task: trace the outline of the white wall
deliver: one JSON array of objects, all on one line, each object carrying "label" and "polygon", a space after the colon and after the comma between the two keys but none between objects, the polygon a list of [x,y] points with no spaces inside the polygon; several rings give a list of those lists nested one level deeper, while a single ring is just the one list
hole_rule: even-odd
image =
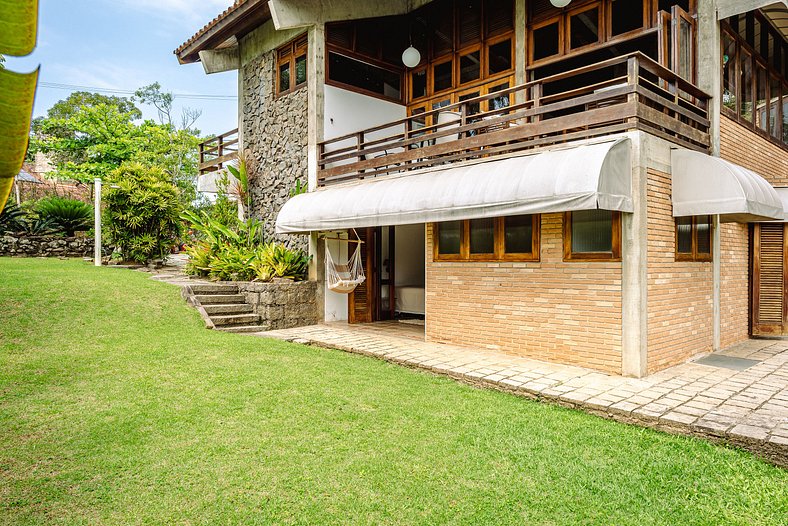
[{"label": "white wall", "polygon": [[425,283],[425,228],[423,224],[403,225],[395,227],[395,286],[416,286],[423,287]]},{"label": "white wall", "polygon": [[[325,140],[355,132],[389,122],[406,118],[406,107],[398,104],[367,96],[325,84],[324,134]],[[325,288],[325,322],[347,320],[348,296],[332,292]],[[338,264],[344,264],[349,256],[348,251],[354,250],[356,246],[334,241],[329,241],[327,246],[332,256]],[[384,131],[381,136],[393,134]],[[345,145],[334,146],[335,149]],[[347,144],[355,144],[355,140]],[[334,233],[329,237],[337,237]]]}]

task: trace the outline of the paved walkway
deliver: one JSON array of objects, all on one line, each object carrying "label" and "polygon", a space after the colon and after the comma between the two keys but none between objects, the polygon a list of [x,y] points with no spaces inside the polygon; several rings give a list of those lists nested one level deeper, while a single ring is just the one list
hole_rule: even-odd
[{"label": "paved walkway", "polygon": [[578,367],[548,363],[493,351],[424,342],[422,327],[390,322],[371,325],[328,324],[262,333],[258,335],[360,353],[449,376],[468,383],[501,389],[532,398],[544,399],[620,421],[657,428],[669,432],[700,436],[730,443],[747,449],[781,466],[788,467],[788,341],[752,340],[705,358],[712,365],[690,362],[660,372],[643,379],[622,378]]}]

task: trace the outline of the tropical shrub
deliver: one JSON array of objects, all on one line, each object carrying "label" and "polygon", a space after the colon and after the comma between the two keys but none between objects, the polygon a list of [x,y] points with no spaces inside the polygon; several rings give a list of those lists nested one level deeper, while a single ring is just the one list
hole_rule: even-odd
[{"label": "tropical shrub", "polygon": [[33,216],[28,216],[23,222],[21,227],[15,232],[19,234],[29,236],[39,236],[56,234],[62,232],[54,224],[52,220],[48,219],[43,219]]},{"label": "tropical shrub", "polygon": [[10,199],[0,213],[0,234],[7,232],[17,232],[23,230],[25,227],[25,212],[17,205],[12,201]]},{"label": "tropical shrub", "polygon": [[305,279],[310,258],[302,252],[291,250],[279,243],[263,243],[263,223],[253,219],[232,226],[227,226],[204,211],[197,212],[187,211],[182,216],[197,234],[198,238],[187,250],[190,259],[185,270],[188,274],[196,275],[224,281],[269,281],[275,278],[298,280]]},{"label": "tropical shrub", "polygon": [[68,236],[74,236],[76,231],[85,231],[90,229],[92,225],[93,215],[93,210],[91,206],[81,201],[71,199],[56,197],[51,197],[41,200],[35,205],[35,210],[39,218],[43,221],[49,221],[54,228],[62,231]]},{"label": "tropical shrub", "polygon": [[157,258],[164,258],[175,243],[180,233],[182,207],[178,189],[164,170],[135,163],[127,163],[112,172],[108,179],[107,190],[105,195],[106,209],[104,216],[108,242],[121,252],[123,260],[144,263]]}]

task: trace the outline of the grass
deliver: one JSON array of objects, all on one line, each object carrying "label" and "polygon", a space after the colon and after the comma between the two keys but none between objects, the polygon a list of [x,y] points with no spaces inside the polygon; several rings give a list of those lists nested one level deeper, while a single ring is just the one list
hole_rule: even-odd
[{"label": "grass", "polygon": [[780,525],[788,518],[788,473],[740,451],[607,421],[577,412],[461,385],[452,381],[364,357],[262,339],[204,330],[198,313],[184,304],[177,289],[132,271],[94,268],[80,261],[0,259],[0,524],[637,524]]}]

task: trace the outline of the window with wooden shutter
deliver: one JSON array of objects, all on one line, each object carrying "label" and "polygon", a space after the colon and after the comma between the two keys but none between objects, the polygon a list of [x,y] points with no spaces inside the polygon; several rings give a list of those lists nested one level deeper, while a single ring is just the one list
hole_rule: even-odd
[{"label": "window with wooden shutter", "polygon": [[785,260],[784,256],[786,248],[785,229],[783,224],[775,224],[761,223],[754,226],[753,275],[753,334],[783,334],[785,327]]},{"label": "window with wooden shutter", "polygon": [[276,95],[279,96],[285,95],[293,91],[306,85],[307,75],[307,46],[308,38],[305,33],[277,49],[276,86]]},{"label": "window with wooden shutter", "polygon": [[366,228],[355,231],[360,240],[364,242],[361,246],[362,263],[367,277],[366,281],[360,285],[349,295],[348,308],[348,319],[349,323],[369,323],[373,322],[373,308],[376,303],[375,299],[374,256],[375,243],[374,242],[374,228]]}]

